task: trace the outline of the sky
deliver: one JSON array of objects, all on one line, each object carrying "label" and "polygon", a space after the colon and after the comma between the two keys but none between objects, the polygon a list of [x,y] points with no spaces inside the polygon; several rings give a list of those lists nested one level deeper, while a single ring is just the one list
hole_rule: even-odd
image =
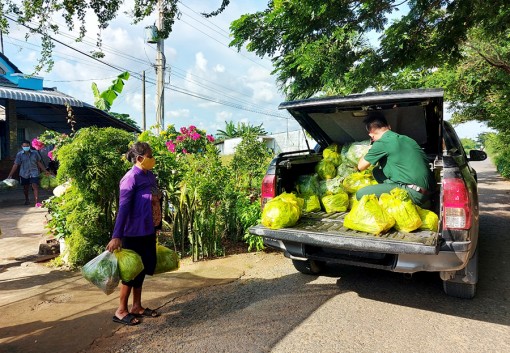
[{"label": "sky", "polygon": [[[299,126],[286,111],[278,110],[278,105],[285,100],[280,92],[271,73],[272,65],[269,59],[262,59],[251,53],[230,48],[229,24],[245,13],[251,13],[265,8],[267,1],[253,0],[233,0],[224,12],[216,17],[205,19],[199,13],[216,10],[222,1],[186,1],[178,4],[182,15],[176,21],[172,32],[164,44],[167,64],[165,98],[165,127],[173,123],[177,129],[183,126],[194,125],[214,135],[218,129],[225,129],[225,121],[242,122],[257,126],[261,124],[268,133],[275,133],[297,130]],[[153,126],[156,122],[155,116],[156,74],[154,67],[156,55],[156,44],[147,43],[145,27],[156,22],[156,14],[138,24],[132,24],[130,18],[122,13],[101,33],[105,56],[102,61],[139,74],[145,70],[146,80],[146,127]],[[55,87],[60,91],[90,104],[94,102],[91,86],[94,81],[101,91],[109,87],[121,72],[57,43],[53,53],[55,64],[51,72],[39,72],[39,76],[44,77],[44,87]],[[36,37],[31,37],[25,42],[25,29],[10,21],[10,33],[4,36],[4,53],[24,74],[32,73],[40,55],[40,40]],[[121,95],[113,103],[111,112],[126,113],[142,127],[142,82],[132,74]],[[83,43],[75,42],[76,34],[56,35],[54,37],[74,48],[87,53],[93,52],[97,31],[96,20],[92,14],[87,19],[88,32]],[[64,24],[63,18],[55,17],[54,22]]]},{"label": "sky", "polygon": [[[301,128],[285,110],[278,110],[278,105],[285,100],[271,74],[272,64],[268,58],[261,58],[244,50],[239,52],[234,48],[228,48],[230,23],[244,14],[265,9],[268,0],[234,0],[221,15],[206,19],[199,13],[213,11],[221,4],[221,0],[207,1],[187,0],[178,4],[181,15],[175,22],[172,32],[164,44],[167,67],[166,78],[164,123],[166,128],[171,123],[178,129],[183,126],[195,125],[211,134],[216,134],[218,129],[225,129],[225,121],[242,122],[257,126],[261,124],[268,133],[277,133],[296,130]],[[127,82],[122,93],[115,101],[111,109],[112,112],[128,114],[142,127],[142,81],[137,78],[144,70],[146,77],[146,126],[151,128],[156,122],[155,115],[156,75],[154,67],[156,55],[156,44],[147,43],[145,26],[155,24],[156,14],[137,24],[132,24],[132,19],[122,13],[129,8],[132,1],[126,1],[125,7],[101,34],[105,56],[101,61],[135,73]],[[55,87],[60,91],[90,104],[94,102],[91,86],[94,81],[102,92],[122,72],[57,43],[53,53],[55,64],[51,72],[40,72],[45,87]],[[5,55],[24,73],[29,74],[33,72],[41,52],[40,39],[34,36],[25,41],[26,29],[10,21],[10,33],[3,37]],[[83,42],[76,42],[77,33],[63,33],[53,37],[77,50],[87,53],[94,51],[97,33],[97,21],[93,15],[89,15],[86,21],[88,32]],[[460,137],[474,138],[486,128],[481,123],[468,123],[456,128]],[[55,16],[54,22],[64,27],[64,19]]]}]

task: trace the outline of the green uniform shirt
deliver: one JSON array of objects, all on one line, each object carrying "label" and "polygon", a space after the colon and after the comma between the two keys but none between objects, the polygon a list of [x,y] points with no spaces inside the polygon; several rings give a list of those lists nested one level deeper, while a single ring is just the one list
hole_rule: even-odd
[{"label": "green uniform shirt", "polygon": [[409,184],[414,184],[431,191],[434,182],[432,173],[429,168],[427,157],[416,141],[409,137],[404,135],[400,135],[390,130],[384,133],[380,139],[374,142],[368,153],[364,157],[366,161],[373,165],[379,162],[383,172],[387,178],[396,183]]}]

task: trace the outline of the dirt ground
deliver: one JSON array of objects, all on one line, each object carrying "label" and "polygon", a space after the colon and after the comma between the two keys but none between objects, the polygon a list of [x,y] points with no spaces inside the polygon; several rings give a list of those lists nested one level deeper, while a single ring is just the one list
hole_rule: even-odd
[{"label": "dirt ground", "polygon": [[[122,327],[112,322],[112,317],[118,303],[118,291],[108,296],[82,278],[81,273],[61,270],[48,266],[47,256],[38,256],[39,243],[48,237],[44,228],[46,209],[23,205],[22,190],[9,190],[0,192],[0,228],[2,232],[0,239],[0,306],[2,313],[2,323],[0,327],[0,353],[60,352],[65,353],[78,352],[86,349],[98,338],[111,336]],[[188,293],[201,289],[234,281],[240,277],[245,270],[264,260],[264,254],[255,254],[251,253],[225,257],[212,261],[194,263],[186,258],[178,271],[147,278],[144,288],[144,304],[152,308],[160,308]]]},{"label": "dirt ground", "polygon": [[[480,176],[481,232],[481,278],[478,294],[472,302],[446,297],[442,291],[436,274],[423,274],[404,281],[397,274],[349,267],[329,276],[317,278],[298,274],[288,260],[278,253],[245,253],[205,262],[183,261],[178,271],[148,278],[144,290],[145,305],[163,312],[162,316],[134,328],[121,326],[111,321],[118,299],[118,291],[108,297],[83,279],[80,273],[57,270],[38,262],[38,246],[44,235],[45,210],[21,205],[23,201],[19,195],[0,193],[0,224],[3,234],[0,238],[0,307],[2,311],[2,323],[0,327],[0,353],[61,352],[170,352],[174,351],[275,352],[309,351],[314,352],[350,351],[355,352],[391,351],[395,352],[424,351],[466,352],[475,347],[486,347],[478,351],[502,351],[510,348],[508,311],[510,262],[506,259],[507,228],[510,217],[510,183],[496,175],[494,167],[489,161],[474,165]],[[404,330],[393,328],[400,323]]]}]

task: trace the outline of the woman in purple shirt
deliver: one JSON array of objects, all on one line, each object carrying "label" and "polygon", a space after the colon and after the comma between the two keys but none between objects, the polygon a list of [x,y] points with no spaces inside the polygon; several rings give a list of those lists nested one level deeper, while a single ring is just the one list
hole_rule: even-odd
[{"label": "woman in purple shirt", "polygon": [[[158,317],[159,313],[148,308],[143,308],[141,301],[142,287],[145,275],[153,275],[156,264],[156,230],[161,224],[161,206],[160,201],[161,195],[157,187],[156,178],[151,171],[155,163],[150,146],[144,142],[136,142],[126,154],[127,159],[135,164],[124,176],[120,182],[120,194],[118,211],[111,241],[107,244],[107,250],[111,252],[120,248],[135,250],[142,258],[144,269],[135,279],[129,282],[122,281],[120,293],[120,304],[113,317],[113,321],[119,323],[127,325],[136,325],[141,322],[136,317]],[[133,294],[133,304],[130,312],[128,308],[128,301],[132,290]]]}]

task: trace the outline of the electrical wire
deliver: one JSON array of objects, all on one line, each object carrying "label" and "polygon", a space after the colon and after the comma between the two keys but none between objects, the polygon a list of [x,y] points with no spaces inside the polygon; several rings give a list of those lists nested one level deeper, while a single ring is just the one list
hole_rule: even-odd
[{"label": "electrical wire", "polygon": [[[291,119],[278,114],[268,112],[261,110],[248,107],[235,103],[195,93],[173,85],[167,85],[166,87],[170,90],[193,97],[238,109],[248,111],[259,114],[285,119]],[[82,51],[67,44],[51,36],[47,36],[53,41],[63,46],[73,50],[89,58],[120,72],[128,72],[135,78],[142,81],[141,74],[128,69],[123,68],[119,66],[111,64]],[[37,30],[25,24],[20,24],[32,31],[37,33]],[[18,24],[19,22],[7,16],[5,17]],[[151,83],[151,82],[147,80],[145,81]]]}]

